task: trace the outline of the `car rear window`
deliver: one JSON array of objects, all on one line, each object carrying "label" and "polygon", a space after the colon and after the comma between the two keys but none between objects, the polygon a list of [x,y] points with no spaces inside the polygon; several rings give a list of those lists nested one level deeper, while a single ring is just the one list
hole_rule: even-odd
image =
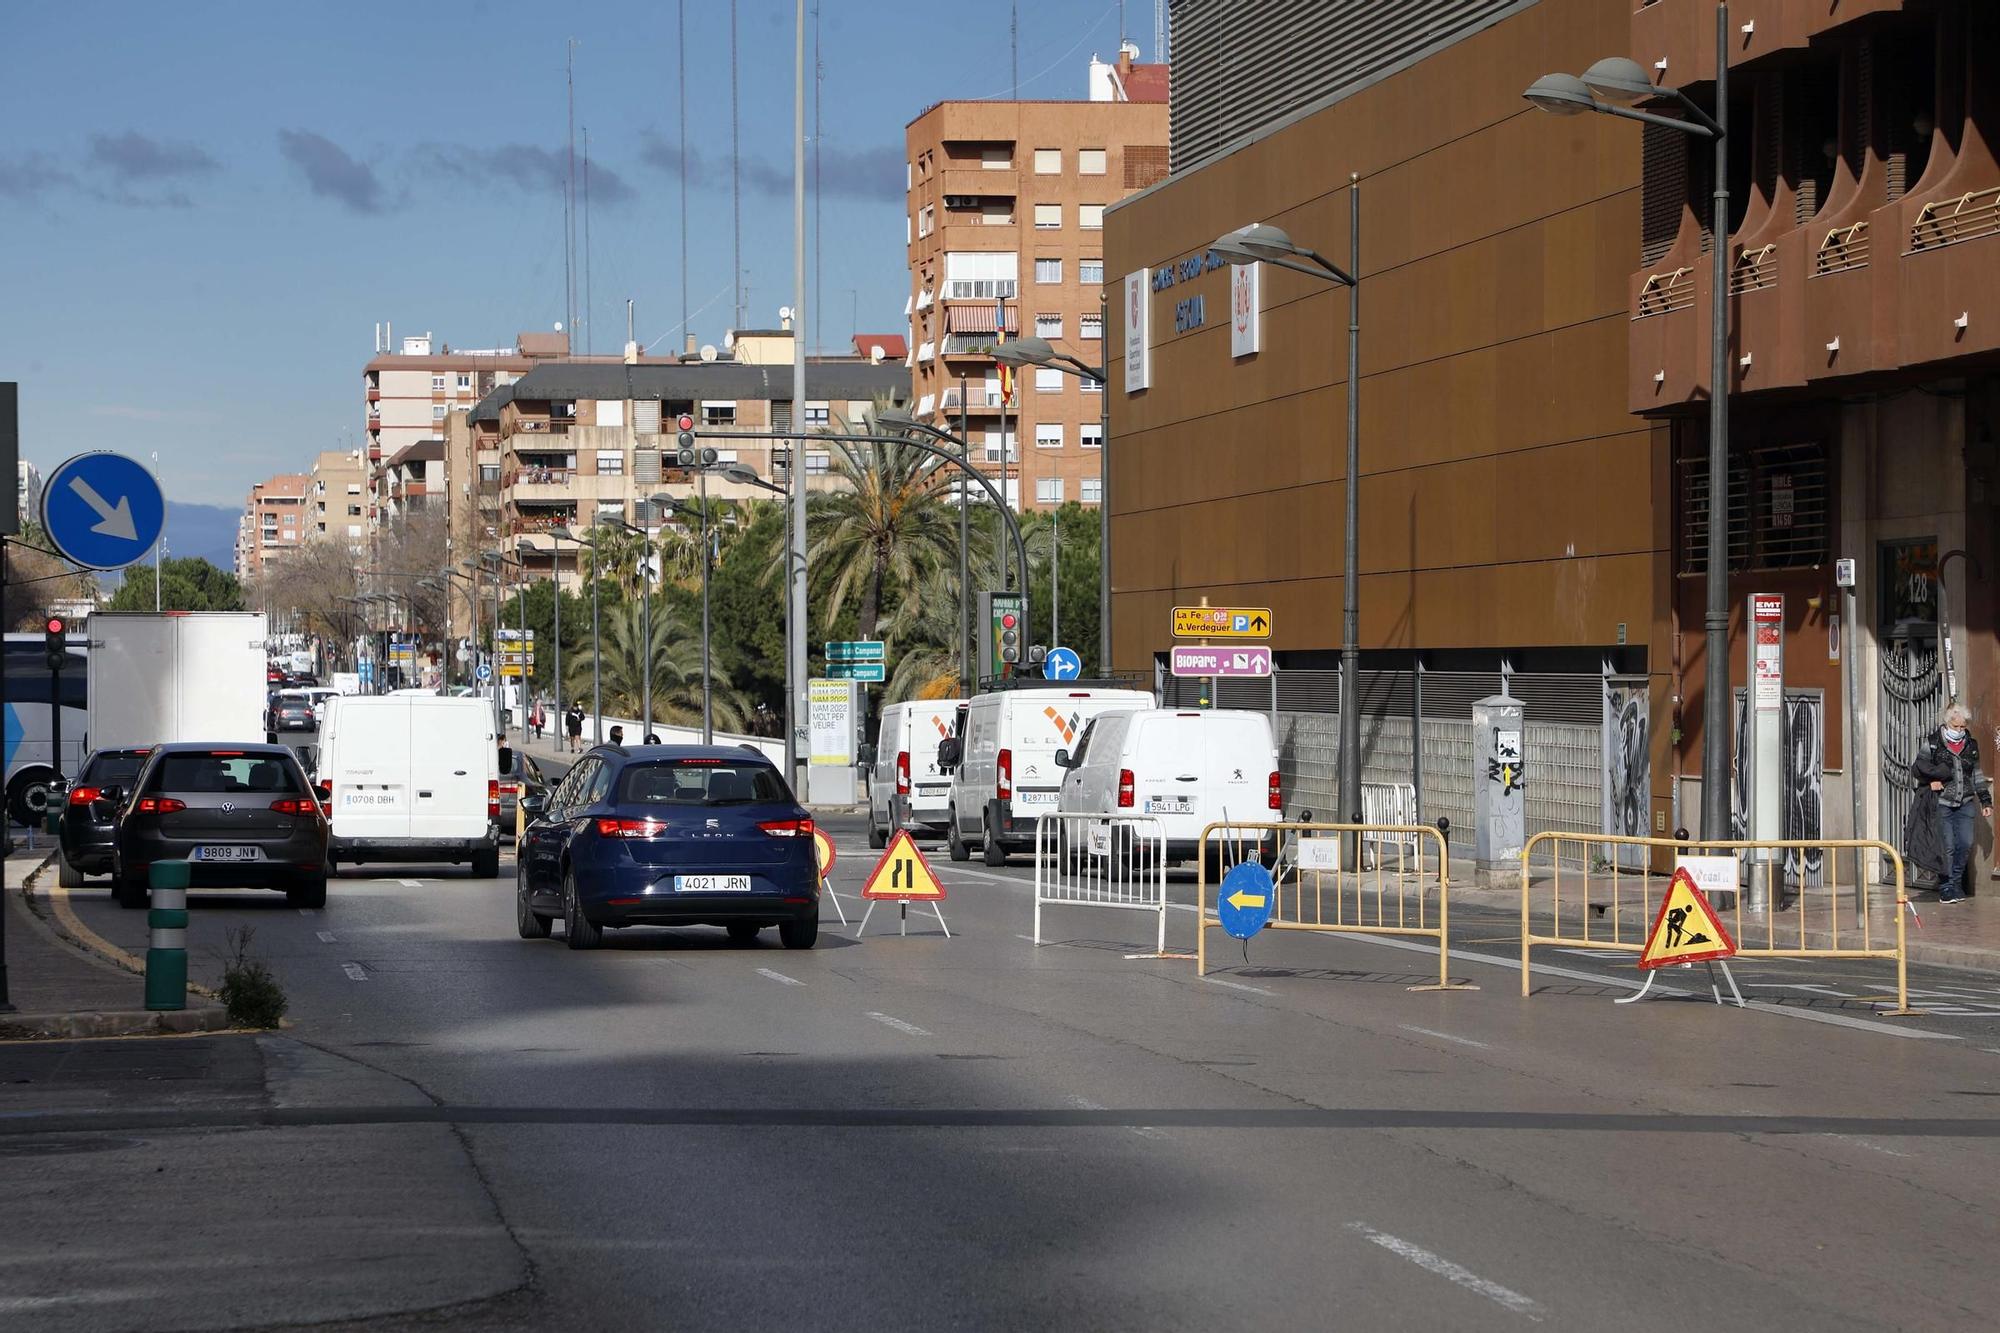
[{"label": "car rear window", "polygon": [[145,762],[145,753],[102,753],[94,756],[80,780],[97,785],[125,782],[135,777]]},{"label": "car rear window", "polygon": [[179,753],[163,756],[149,783],[151,791],[173,793],[216,793],[249,792],[294,793],[303,791],[290,766],[281,758],[269,755]]},{"label": "car rear window", "polygon": [[676,760],[628,765],[621,773],[618,791],[619,804],[717,806],[739,804],[790,802],[790,794],[775,769],[764,763]]}]

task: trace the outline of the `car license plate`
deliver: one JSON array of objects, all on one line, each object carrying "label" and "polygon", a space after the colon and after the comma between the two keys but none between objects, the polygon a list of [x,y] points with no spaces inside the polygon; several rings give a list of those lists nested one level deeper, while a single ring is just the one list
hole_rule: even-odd
[{"label": "car license plate", "polygon": [[748,892],[751,888],[751,876],[745,875],[697,874],[697,875],[675,875],[675,888],[677,892]]},{"label": "car license plate", "polygon": [[1193,803],[1190,797],[1155,797],[1148,800],[1147,807],[1148,813],[1163,814],[1188,814],[1193,812]]},{"label": "car license plate", "polygon": [[1013,800],[1013,807],[1016,811],[1029,810],[1052,810],[1057,806],[1059,793],[1056,789],[1045,791],[1016,791]]},{"label": "car license plate", "polygon": [[254,846],[228,845],[221,846],[205,845],[194,848],[194,860],[209,862],[240,862],[261,860],[263,856],[262,848]]}]

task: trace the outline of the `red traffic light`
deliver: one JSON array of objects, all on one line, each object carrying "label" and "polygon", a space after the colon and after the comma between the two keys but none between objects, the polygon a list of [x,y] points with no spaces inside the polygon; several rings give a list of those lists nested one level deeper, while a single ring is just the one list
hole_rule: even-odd
[{"label": "red traffic light", "polygon": [[1004,629],[1012,629],[1016,627],[1017,623],[1017,618],[1014,612],[1004,612],[1001,618],[1001,623]]},{"label": "red traffic light", "polygon": [[676,420],[677,431],[685,432],[692,431],[695,424],[694,418],[688,414],[680,414]]},{"label": "red traffic light", "polygon": [[63,634],[66,630],[66,623],[62,617],[52,615],[47,618],[45,629],[48,634]]}]

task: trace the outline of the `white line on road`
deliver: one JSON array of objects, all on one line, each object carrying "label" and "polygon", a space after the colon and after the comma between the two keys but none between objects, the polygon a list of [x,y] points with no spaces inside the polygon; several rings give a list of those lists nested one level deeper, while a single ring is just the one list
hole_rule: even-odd
[{"label": "white line on road", "polygon": [[806,984],[802,981],[769,968],[755,968],[756,973],[770,979],[789,986],[802,986]]},{"label": "white line on road", "polygon": [[1538,1302],[1511,1289],[1481,1277],[1460,1265],[1404,1239],[1378,1231],[1361,1222],[1347,1223],[1348,1228],[1359,1233],[1371,1242],[1428,1271],[1538,1323],[1546,1311]]},{"label": "white line on road", "polygon": [[399,879],[399,884],[405,887],[418,888],[423,887],[424,881],[416,879]]},{"label": "white line on road", "polygon": [[918,1036],[932,1036],[930,1032],[920,1027],[883,1013],[870,1011],[866,1016],[909,1035]]},{"label": "white line on road", "polygon": [[1911,1158],[1913,1154],[1897,1151],[1856,1136],[1829,1133],[1822,1136],[1828,1138],[1851,1143],[1878,1153],[1899,1158]]},{"label": "white line on road", "polygon": [[1251,992],[1267,996],[1275,996],[1276,992],[1268,989],[1242,983],[1234,982],[1214,977],[1202,977],[1201,980],[1207,983],[1242,991]]},{"label": "white line on road", "polygon": [[304,917],[312,917],[318,914],[317,909],[306,909],[302,908],[297,910],[298,914]]},{"label": "white line on road", "polygon": [[1400,1027],[1404,1030],[1480,1049],[1490,1049],[1490,1044],[1411,1024],[1401,1024]]},{"label": "white line on road", "polygon": [[[1152,1140],[1164,1140],[1169,1137],[1166,1132],[1156,1127],[1144,1126],[1123,1126],[1130,1131],[1140,1137]],[[1087,1111],[1102,1111],[1109,1108],[1088,1098],[1073,1095],[1068,1099],[1077,1109]]]},{"label": "white line on road", "polygon": [[316,933],[319,940],[324,943],[333,943],[337,942],[336,936],[333,932],[327,931],[318,931]]},{"label": "white line on road", "polygon": [[1856,995],[1824,986],[1795,983],[1770,983],[1761,981],[1754,984],[1764,988],[1792,989],[1823,994],[1832,997],[1848,999],[1860,998]]},{"label": "white line on road", "polygon": [[342,963],[343,970],[350,980],[359,982],[368,980],[367,972],[361,964],[354,962]]}]

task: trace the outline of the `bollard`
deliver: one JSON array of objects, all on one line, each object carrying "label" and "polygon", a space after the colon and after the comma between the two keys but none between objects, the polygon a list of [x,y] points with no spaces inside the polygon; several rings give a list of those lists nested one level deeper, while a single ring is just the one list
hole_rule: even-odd
[{"label": "bollard", "polygon": [[160,861],[149,866],[150,903],[148,917],[150,938],[145,965],[145,1007],[150,1011],[186,1009],[187,971],[186,940],[188,917],[186,902],[192,867],[185,861]]}]

